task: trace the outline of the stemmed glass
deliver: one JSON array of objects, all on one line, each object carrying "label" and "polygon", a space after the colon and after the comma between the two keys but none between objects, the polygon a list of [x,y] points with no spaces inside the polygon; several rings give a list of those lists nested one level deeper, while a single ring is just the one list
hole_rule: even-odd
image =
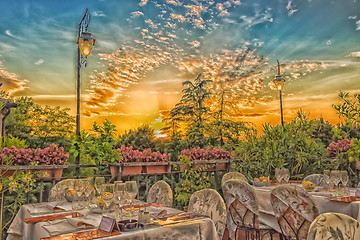
[{"label": "stemmed glass", "polygon": [[281,184],[281,181],[283,177],[282,174],[281,169],[277,168],[275,170],[275,174],[277,181],[278,184]]},{"label": "stemmed glass", "polygon": [[129,198],[131,211],[131,216],[135,215],[134,214],[133,209],[133,201],[136,196],[138,192],[138,188],[137,183],[136,181],[127,181],[125,184],[126,194],[127,192],[127,197]]},{"label": "stemmed glass", "polygon": [[109,211],[110,211],[111,206],[114,198],[114,184],[103,184],[102,187],[101,197],[105,204],[105,209]]},{"label": "stemmed glass", "polygon": [[341,180],[341,178],[340,171],[336,170],[332,170],[334,171],[331,171],[331,179],[333,183],[334,183],[337,190],[338,192],[339,188],[339,184]]},{"label": "stemmed glass", "polygon": [[87,203],[87,206],[89,209],[91,201],[94,197],[95,196],[94,187],[94,179],[93,177],[89,177],[83,180],[84,186],[84,191]]},{"label": "stemmed glass", "polygon": [[74,190],[75,190],[77,194],[77,198],[73,200],[76,200],[74,201],[73,202],[73,207],[72,205],[73,210],[80,210],[84,208],[84,207],[81,200],[83,199],[84,189],[84,184],[83,180],[79,179],[77,179],[74,183]]},{"label": "stemmed glass", "polygon": [[115,184],[114,191],[116,205],[115,206],[115,213],[117,221],[122,219],[122,209],[123,205],[122,205],[126,199],[125,183],[124,183],[121,181],[115,181],[114,184]]},{"label": "stemmed glass", "polygon": [[344,189],[345,194],[347,191],[347,184],[349,180],[348,172],[346,171],[340,171],[341,181],[343,183]]},{"label": "stemmed glass", "polygon": [[331,171],[329,170],[324,170],[324,175],[327,176],[325,179],[327,187],[330,187],[331,179]]},{"label": "stemmed glass", "polygon": [[103,189],[103,185],[105,184],[105,178],[103,177],[97,177],[96,176],[94,185],[97,195],[101,193]]},{"label": "stemmed glass", "polygon": [[289,183],[290,176],[290,172],[289,169],[285,168],[283,169],[282,170],[282,176],[286,184]]}]

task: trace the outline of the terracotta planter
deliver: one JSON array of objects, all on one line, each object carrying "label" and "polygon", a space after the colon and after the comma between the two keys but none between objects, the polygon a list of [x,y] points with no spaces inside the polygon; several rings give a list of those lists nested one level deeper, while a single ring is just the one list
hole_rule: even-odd
[{"label": "terracotta planter", "polygon": [[167,171],[168,165],[145,165],[147,166],[143,166],[145,167],[145,171],[143,172],[150,174],[159,174],[170,173],[171,169],[170,166],[168,170]]},{"label": "terracotta planter", "polygon": [[230,170],[231,166],[231,162],[227,163],[218,163],[217,169],[220,170]]},{"label": "terracotta planter", "polygon": [[360,170],[360,161],[356,161],[356,170]]},{"label": "terracotta planter", "polygon": [[17,172],[20,170],[1,170],[1,175],[4,176],[9,177],[15,174],[15,172]]},{"label": "terracotta planter", "polygon": [[135,175],[141,174],[142,170],[142,166],[140,165],[138,166],[123,166],[122,176]]},{"label": "terracotta planter", "polygon": [[110,166],[110,170],[112,178],[113,177],[117,177],[119,172],[119,166]]},{"label": "terracotta planter", "polygon": [[190,168],[190,166],[185,164],[179,164],[180,170],[182,172],[186,171],[184,170],[189,170]]},{"label": "terracotta planter", "polygon": [[31,172],[35,173],[40,171],[41,172],[39,178],[40,180],[45,181],[50,181],[54,180],[57,181],[61,180],[62,175],[63,171],[63,168],[56,168],[54,174],[54,179],[52,178],[53,170],[54,169],[32,169]]}]

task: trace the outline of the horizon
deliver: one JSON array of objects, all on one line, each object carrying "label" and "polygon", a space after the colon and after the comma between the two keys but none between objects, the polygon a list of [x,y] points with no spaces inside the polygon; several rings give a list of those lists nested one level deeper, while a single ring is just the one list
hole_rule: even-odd
[{"label": "horizon", "polygon": [[360,36],[360,3],[356,1],[326,0],[276,0],[265,3],[261,0],[251,1],[226,0],[222,1],[206,0],[201,1],[189,0],[185,1],[171,0],[156,1],[146,0],[133,1],[127,0],[122,1],[108,0],[50,2],[46,1],[18,1],[2,0],[0,4],[3,13],[0,17],[0,82],[4,83],[1,89],[16,97],[29,96],[42,105],[67,107],[71,109],[70,114],[75,116],[76,104],[76,82],[77,26],[86,8],[90,11],[91,19],[88,30],[96,40],[94,48],[87,60],[88,66],[81,69],[81,129],[90,129],[94,121],[100,124],[106,119],[115,124],[119,133],[147,124],[159,131],[162,125],[162,117],[181,99],[182,81],[194,80],[200,72],[205,79],[213,80],[211,90],[228,88],[234,90],[241,113],[237,120],[253,122],[261,130],[263,123],[280,124],[279,92],[272,87],[272,81],[277,73],[276,60],[280,60],[282,77],[286,80],[283,92],[284,122],[290,122],[301,108],[312,119],[321,117],[333,124],[341,122],[331,105],[340,103],[339,92],[358,93],[360,88],[360,51],[358,43]]}]

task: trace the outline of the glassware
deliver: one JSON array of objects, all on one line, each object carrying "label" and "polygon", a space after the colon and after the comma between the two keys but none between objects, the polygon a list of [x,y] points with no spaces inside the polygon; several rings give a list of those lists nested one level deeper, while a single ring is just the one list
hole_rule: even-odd
[{"label": "glassware", "polygon": [[127,195],[127,196],[130,202],[131,214],[131,216],[134,216],[133,207],[133,201],[135,198],[138,192],[138,188],[137,183],[136,181],[128,181],[125,183],[125,187]]},{"label": "glassware", "polygon": [[347,184],[349,180],[348,172],[346,171],[340,171],[340,175],[342,184],[344,188],[344,194],[347,195],[348,195],[347,186]]},{"label": "glassware", "polygon": [[275,170],[275,176],[277,180],[277,183],[280,184],[281,184],[281,181],[283,177],[282,174],[281,169],[277,168]]},{"label": "glassware", "polygon": [[79,210],[84,209],[84,203],[83,205],[84,195],[84,183],[82,179],[78,179],[74,181],[74,190],[76,191],[77,195],[73,202],[72,203],[72,209],[75,210]]},{"label": "glassware", "polygon": [[114,182],[115,188],[114,186],[115,204],[116,202],[115,209],[115,216],[118,221],[121,220],[122,220],[122,213],[123,203],[124,203],[126,199],[126,194],[125,185],[126,184],[121,181],[116,181]]},{"label": "glassware", "polygon": [[114,197],[114,184],[103,184],[102,187],[101,197],[105,204],[105,209],[108,213],[111,209],[111,207]]},{"label": "glassware", "polygon": [[104,190],[102,189],[104,184],[105,184],[105,178],[103,177],[95,177],[95,184],[94,182],[95,190],[96,190],[98,194],[102,192]]},{"label": "glassware", "polygon": [[331,174],[332,180],[336,187],[339,187],[339,182],[340,184],[341,178],[340,171],[336,170],[332,170],[334,171],[331,171]]},{"label": "glassware", "polygon": [[331,181],[331,171],[329,170],[324,170],[324,175],[328,177],[326,178],[325,179],[327,188],[328,187],[330,187]]},{"label": "glassware", "polygon": [[283,169],[282,170],[282,176],[286,184],[290,183],[289,182],[290,177],[290,173],[289,169],[285,168]]},{"label": "glassware", "polygon": [[93,177],[89,177],[83,180],[84,184],[84,191],[86,199],[86,205],[89,209],[92,201],[95,196],[94,183],[94,179]]}]

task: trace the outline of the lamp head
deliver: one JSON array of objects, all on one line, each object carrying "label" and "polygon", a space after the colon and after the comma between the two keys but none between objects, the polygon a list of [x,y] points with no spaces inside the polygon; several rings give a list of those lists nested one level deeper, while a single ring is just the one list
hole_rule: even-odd
[{"label": "lamp head", "polygon": [[80,37],[78,37],[78,43],[81,54],[85,57],[89,56],[92,50],[92,48],[95,43],[95,39],[91,37],[91,33],[87,32],[82,32]]},{"label": "lamp head", "polygon": [[284,85],[285,79],[279,74],[280,75],[276,75],[276,77],[273,81],[277,90],[280,91],[282,91]]}]

